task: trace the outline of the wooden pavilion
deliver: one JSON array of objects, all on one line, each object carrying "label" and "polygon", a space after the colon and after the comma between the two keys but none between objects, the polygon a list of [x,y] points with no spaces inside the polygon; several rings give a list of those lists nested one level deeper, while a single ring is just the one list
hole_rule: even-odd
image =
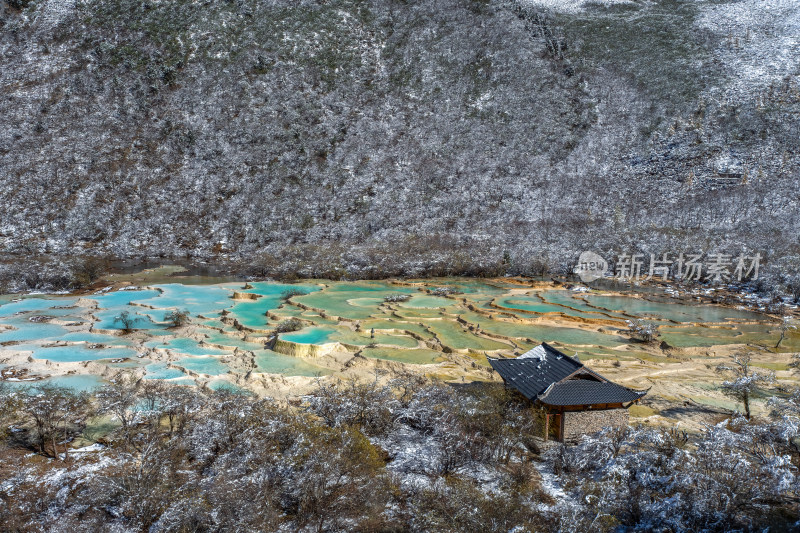
[{"label": "wooden pavilion", "polygon": [[598,431],[604,427],[622,427],[628,424],[628,408],[646,395],[647,391],[637,391],[612,382],[584,365],[577,359],[570,357],[544,342],[517,358],[488,358],[491,366],[501,377],[507,386],[515,389],[543,411],[541,435],[545,440],[576,441],[580,436]]}]

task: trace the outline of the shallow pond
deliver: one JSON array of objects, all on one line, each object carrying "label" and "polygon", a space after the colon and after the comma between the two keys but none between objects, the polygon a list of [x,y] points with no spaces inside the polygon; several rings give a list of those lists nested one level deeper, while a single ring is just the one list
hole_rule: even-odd
[{"label": "shallow pond", "polygon": [[498,298],[493,303],[500,307],[540,314],[549,313],[561,313],[565,315],[593,319],[608,319],[611,313],[602,311],[602,310],[585,305],[587,311],[582,311],[575,308],[559,304],[546,302],[539,295],[513,295],[513,296]]},{"label": "shallow pond", "polygon": [[100,376],[85,374],[80,375],[72,375],[56,376],[36,381],[7,381],[8,385],[17,388],[23,388],[27,389],[33,394],[39,386],[48,385],[68,388],[76,392],[87,392],[107,384]]},{"label": "shallow pond", "polygon": [[159,362],[155,362],[145,366],[145,379],[154,379],[169,380],[186,377],[188,376],[184,372],[177,368],[169,367],[167,363]]},{"label": "shallow pond", "polygon": [[623,296],[612,296],[588,294],[584,296],[587,302],[593,306],[623,313],[630,316],[643,317],[654,317],[679,322],[696,322],[713,323],[724,322],[728,320],[740,320],[744,321],[764,319],[762,315],[749,311],[709,305],[695,305],[678,302],[659,302]]},{"label": "shallow pond", "polygon": [[298,358],[281,354],[267,349],[263,349],[254,352],[256,365],[256,372],[266,373],[281,374],[291,376],[305,376],[310,377],[328,375],[334,373],[329,369],[323,368]]},{"label": "shallow pond", "polygon": [[458,322],[449,320],[443,320],[441,321],[431,321],[428,325],[428,327],[444,345],[457,350],[488,351],[507,349],[513,348],[511,345],[473,334]]},{"label": "shallow pond", "polygon": [[9,319],[3,319],[2,323],[11,327],[14,329],[8,329],[0,330],[0,343],[15,341],[34,341],[58,339],[67,334],[70,331],[66,328],[56,324],[31,322],[24,318],[15,318]]},{"label": "shallow pond", "polygon": [[153,298],[138,298],[134,301],[141,305],[154,307],[160,309],[169,309],[188,310],[191,315],[215,315],[224,309],[230,307],[232,302],[230,298],[234,284],[219,286],[189,286],[177,284],[158,285],[159,293]]},{"label": "shallow pond", "polygon": [[33,311],[43,314],[51,314],[55,307],[69,307],[71,310],[77,299],[71,298],[53,298],[53,299],[37,297],[32,297],[28,298],[16,299],[16,301],[4,301],[0,300],[0,318],[8,317],[20,313],[29,313]]},{"label": "shallow pond", "polygon": [[[544,341],[578,352],[581,357],[648,358],[618,330],[625,329],[624,318],[641,317],[659,324],[662,338],[676,348],[746,343],[774,344],[777,340],[776,325],[760,314],[749,311],[675,301],[652,294],[646,300],[621,294],[585,293],[556,288],[544,290],[496,280],[436,279],[409,286],[383,281],[339,282],[316,280],[293,284],[267,282],[210,284],[170,283],[84,296],[84,301],[97,301],[97,308],[77,306],[78,297],[40,295],[18,299],[0,296],[0,351],[16,353],[32,352],[34,359],[46,359],[54,364],[93,361],[115,368],[144,368],[146,379],[161,379],[176,383],[193,382],[181,368],[207,376],[221,376],[229,371],[224,359],[236,349],[254,352],[257,372],[302,376],[326,375],[334,372],[309,360],[265,350],[269,331],[285,318],[296,317],[305,320],[303,329],[279,335],[282,340],[302,344],[341,343],[367,357],[413,364],[430,364],[443,361],[442,353],[427,348],[404,330],[430,342],[435,335],[444,350],[468,351],[478,360],[483,352],[497,352],[509,355]],[[180,358],[172,367],[165,363],[135,358],[139,341],[147,348],[168,350]],[[188,309],[193,327],[191,337],[179,329],[168,329],[166,314],[176,309]],[[119,315],[126,311],[136,319],[137,338],[121,334]],[[781,348],[785,351],[800,348],[800,334],[791,331]],[[619,320],[620,327],[581,325],[583,319]],[[447,286],[459,292],[453,297],[437,296],[426,291]],[[408,301],[384,302],[387,295],[408,294]],[[241,333],[231,323],[221,322],[224,314],[246,328]],[[486,316],[470,309],[470,305],[492,312],[497,318]],[[251,301],[241,294],[234,300],[234,292],[258,295]],[[86,330],[91,325],[94,330],[112,330],[116,335]],[[695,324],[719,325],[713,328],[699,327]],[[247,327],[266,333],[247,333]],[[493,308],[492,302],[511,311]],[[287,291],[299,293],[286,299]],[[544,313],[563,313],[568,318]],[[214,378],[222,386],[227,380]],[[128,357],[124,363],[111,361]]]},{"label": "shallow pond", "polygon": [[372,358],[389,360],[413,364],[432,364],[444,360],[442,353],[427,349],[406,349],[384,348],[366,348],[360,352],[362,356]]},{"label": "shallow pond", "polygon": [[148,342],[144,345],[151,348],[156,348],[170,350],[182,354],[195,356],[212,355],[223,355],[231,353],[205,344],[200,344],[197,340],[186,338],[175,338],[167,341],[157,340]]},{"label": "shallow pond", "polygon": [[248,341],[236,336],[236,331],[228,333],[221,333],[217,331],[210,330],[205,333],[205,344],[222,346],[228,348],[232,351],[238,348],[238,349],[251,351],[263,348],[263,344],[256,342]]},{"label": "shallow pond", "polygon": [[312,326],[294,332],[282,333],[279,337],[283,340],[290,342],[301,344],[323,344],[333,342],[330,337],[337,333],[337,329],[333,327],[321,326]]},{"label": "shallow pond", "polygon": [[76,344],[65,346],[54,346],[52,347],[36,345],[22,345],[15,347],[22,351],[32,351],[32,358],[37,359],[65,363],[79,362],[132,357],[136,355],[136,351],[129,348],[90,348],[83,344]]},{"label": "shallow pond", "polygon": [[229,370],[228,366],[221,362],[219,358],[213,357],[187,357],[172,363],[176,366],[201,374],[216,376],[227,373]]},{"label": "shallow pond", "polygon": [[384,297],[394,294],[413,294],[419,291],[415,288],[395,286],[387,282],[361,282],[343,283],[332,283],[323,290],[303,296],[295,297],[291,300],[316,309],[321,309],[330,315],[353,320],[363,320],[379,312],[379,306],[383,304]]}]

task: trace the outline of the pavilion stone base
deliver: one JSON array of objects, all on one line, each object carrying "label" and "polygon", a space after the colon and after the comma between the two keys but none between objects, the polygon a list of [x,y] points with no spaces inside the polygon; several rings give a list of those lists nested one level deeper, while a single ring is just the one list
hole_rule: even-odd
[{"label": "pavilion stone base", "polygon": [[595,433],[606,427],[622,427],[627,425],[629,420],[629,414],[627,409],[623,408],[618,408],[614,409],[594,410],[565,412],[563,415],[563,432],[562,437],[564,442],[573,442],[579,440],[583,435]]}]

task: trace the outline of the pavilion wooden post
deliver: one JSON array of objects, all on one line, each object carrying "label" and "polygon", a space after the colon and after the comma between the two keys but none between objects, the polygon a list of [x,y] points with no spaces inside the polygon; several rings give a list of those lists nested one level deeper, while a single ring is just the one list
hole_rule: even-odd
[{"label": "pavilion wooden post", "polygon": [[550,415],[548,412],[545,416],[544,435],[544,439],[545,441],[549,440]]}]

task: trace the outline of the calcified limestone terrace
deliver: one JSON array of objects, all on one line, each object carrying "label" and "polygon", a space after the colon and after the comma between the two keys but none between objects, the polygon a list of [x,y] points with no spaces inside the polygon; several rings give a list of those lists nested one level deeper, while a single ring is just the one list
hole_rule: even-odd
[{"label": "calcified limestone terrace", "polygon": [[[341,282],[314,280],[291,284],[268,282],[232,282],[200,285],[178,278],[182,283],[148,283],[145,277],[111,276],[108,285],[89,294],[70,296],[43,295],[0,299],[0,368],[6,381],[23,384],[45,379],[84,390],[126,371],[142,378],[215,388],[235,387],[279,397],[305,393],[319,379],[390,377],[400,372],[415,372],[442,379],[460,381],[496,379],[487,368],[485,356],[515,356],[544,341],[575,354],[614,379],[633,386],[653,386],[648,406],[640,414],[647,417],[683,401],[699,402],[712,408],[735,407],[717,388],[712,366],[742,347],[759,353],[758,365],[777,371],[779,379],[792,379],[789,354],[800,347],[800,336],[790,334],[777,350],[772,349],[778,336],[776,319],[757,312],[666,297],[663,292],[640,295],[578,290],[549,282],[504,279],[488,280],[454,279]],[[661,344],[634,342],[626,332],[630,318],[646,319],[659,326]],[[175,309],[189,311],[187,324],[171,328],[166,315]],[[125,312],[134,320],[130,333],[124,333],[118,317]],[[276,329],[293,323],[291,330],[276,334]]]}]

